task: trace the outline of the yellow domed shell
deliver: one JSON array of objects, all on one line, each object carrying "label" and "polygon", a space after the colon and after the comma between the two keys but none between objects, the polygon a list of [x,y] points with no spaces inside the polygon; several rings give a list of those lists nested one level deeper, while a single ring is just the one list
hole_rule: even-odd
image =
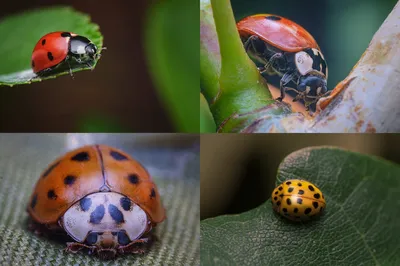
[{"label": "yellow domed shell", "polygon": [[274,189],[271,196],[272,206],[275,211],[284,217],[293,221],[306,221],[319,214],[325,209],[326,205],[325,198],[320,189],[316,186],[308,181],[296,179],[287,180]]}]

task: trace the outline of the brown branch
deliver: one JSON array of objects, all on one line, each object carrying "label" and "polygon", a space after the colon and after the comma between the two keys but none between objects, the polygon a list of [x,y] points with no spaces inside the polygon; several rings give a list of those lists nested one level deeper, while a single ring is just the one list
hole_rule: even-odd
[{"label": "brown branch", "polygon": [[400,1],[399,1],[374,36],[367,49],[346,79],[337,85],[330,97],[325,99],[321,99],[318,104],[320,111],[310,123],[307,132],[336,132],[340,133],[357,132],[362,133],[375,132],[379,133],[390,132],[400,132]]}]

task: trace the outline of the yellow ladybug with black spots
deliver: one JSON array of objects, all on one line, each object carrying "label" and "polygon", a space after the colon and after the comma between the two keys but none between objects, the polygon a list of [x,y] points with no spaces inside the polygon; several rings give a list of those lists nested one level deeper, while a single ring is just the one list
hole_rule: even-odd
[{"label": "yellow ladybug with black spots", "polygon": [[326,202],[324,196],[319,188],[313,184],[304,180],[295,179],[291,180],[287,180],[275,188],[272,193],[271,198],[273,209],[282,216],[290,220],[299,222],[300,221],[306,221],[319,214],[326,208]]}]

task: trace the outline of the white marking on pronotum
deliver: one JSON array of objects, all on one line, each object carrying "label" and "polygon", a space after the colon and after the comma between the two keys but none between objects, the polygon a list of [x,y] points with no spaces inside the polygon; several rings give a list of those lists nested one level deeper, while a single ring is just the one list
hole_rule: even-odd
[{"label": "white marking on pronotum", "polygon": [[302,51],[301,51],[295,54],[295,63],[298,70],[301,75],[305,75],[312,70],[313,60],[306,52]]},{"label": "white marking on pronotum", "polygon": [[[121,230],[125,230],[131,241],[139,239],[148,227],[148,218],[146,213],[137,205],[131,201],[131,206],[130,210],[126,211],[121,207],[120,200],[124,197],[120,194],[113,192],[99,192],[87,196],[91,201],[90,208],[86,211],[82,211],[80,207],[80,201],[77,202],[66,211],[62,219],[62,226],[72,238],[79,242],[84,242],[88,233],[91,232],[105,232],[103,231],[117,232]],[[105,209],[104,216],[98,224],[94,224],[90,223],[90,215],[99,205],[103,205]],[[108,210],[110,204],[116,206],[123,215],[124,220],[123,223],[117,224],[116,222],[111,216]]]}]

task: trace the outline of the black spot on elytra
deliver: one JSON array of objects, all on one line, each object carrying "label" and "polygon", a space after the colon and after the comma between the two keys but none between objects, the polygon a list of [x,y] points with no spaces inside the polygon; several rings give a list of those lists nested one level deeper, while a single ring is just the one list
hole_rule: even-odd
[{"label": "black spot on elytra", "polygon": [[280,192],[283,188],[281,187],[280,187],[278,188]]},{"label": "black spot on elytra", "polygon": [[300,183],[298,183],[298,186],[302,186],[302,184]]},{"label": "black spot on elytra", "polygon": [[277,191],[273,194],[277,195],[279,192]]},{"label": "black spot on elytra", "polygon": [[115,205],[111,204],[108,206],[108,210],[113,220],[118,224],[123,223],[124,221],[124,217],[122,213]]},{"label": "black spot on elytra", "polygon": [[285,185],[290,185],[292,183],[289,181],[285,183],[287,184]]},{"label": "black spot on elytra", "polygon": [[312,203],[315,209],[319,208],[318,207],[318,202],[314,202]]},{"label": "black spot on elytra", "polygon": [[279,201],[276,203],[278,207],[279,205],[280,207],[281,202]]},{"label": "black spot on elytra", "polygon": [[36,206],[37,202],[37,194],[35,194],[32,199],[31,202],[30,206],[33,210],[35,206]]},{"label": "black spot on elytra", "polygon": [[126,197],[122,197],[120,200],[120,204],[122,208],[126,211],[130,210],[131,206],[131,201],[130,199]]},{"label": "black spot on elytra", "polygon": [[104,205],[98,205],[95,210],[91,213],[90,218],[90,223],[97,224],[99,224],[103,218],[105,213],[105,210]]},{"label": "black spot on elytra", "polygon": [[291,199],[289,197],[286,201],[288,205],[291,205]]},{"label": "black spot on elytra", "polygon": [[47,56],[50,61],[53,61],[54,58],[51,52],[49,52],[48,51]]},{"label": "black spot on elytra", "polygon": [[314,187],[310,185],[308,187],[310,191],[314,191]]},{"label": "black spot on elytra", "polygon": [[278,198],[276,197],[274,197],[275,202]]},{"label": "black spot on elytra", "polygon": [[304,201],[300,198],[298,198],[297,201],[298,204],[302,204],[302,201]]},{"label": "black spot on elytra", "polygon": [[150,194],[150,198],[155,198],[156,197],[156,193],[154,188],[152,188]]},{"label": "black spot on elytra", "polygon": [[76,161],[81,162],[90,160],[90,156],[89,156],[88,152],[81,152],[75,155],[71,158],[72,161]]},{"label": "black spot on elytra", "polygon": [[71,175],[69,175],[65,177],[64,180],[64,184],[69,185],[75,184],[74,183],[76,179],[76,177]]},{"label": "black spot on elytra", "polygon": [[282,212],[285,212],[286,214],[287,210],[286,208],[281,209],[284,211]]},{"label": "black spot on elytra", "polygon": [[283,197],[283,194],[278,195],[281,197]]},{"label": "black spot on elytra", "polygon": [[299,190],[298,194],[301,195],[305,194],[304,193],[304,190]]},{"label": "black spot on elytra", "polygon": [[46,39],[43,39],[41,43],[43,47],[45,45],[46,41]]},{"label": "black spot on elytra", "polygon": [[71,34],[68,32],[62,32],[61,35],[61,37],[71,37]]},{"label": "black spot on elytra", "polygon": [[43,174],[42,176],[43,178],[48,176],[52,171],[60,162],[59,160],[58,162],[57,162],[53,164],[49,167],[48,168]]},{"label": "black spot on elytra", "polygon": [[111,151],[110,154],[115,160],[119,161],[128,160],[128,158],[124,155],[116,151]]},{"label": "black spot on elytra", "polygon": [[289,193],[293,191],[295,189],[292,187],[291,186],[288,190]]},{"label": "black spot on elytra", "polygon": [[118,242],[119,244],[124,246],[130,243],[131,242],[128,236],[125,231],[119,231],[118,234]]},{"label": "black spot on elytra", "polygon": [[33,60],[32,59],[31,64],[32,68],[36,67],[35,66],[35,64]]},{"label": "black spot on elytra", "polygon": [[130,174],[128,177],[129,182],[132,184],[137,184],[139,183],[139,179],[137,175],[135,174]]},{"label": "black spot on elytra", "polygon": [[93,245],[97,242],[98,234],[96,232],[92,232],[88,234],[86,238],[86,241],[88,245]]},{"label": "black spot on elytra", "polygon": [[57,195],[56,195],[54,190],[49,190],[47,194],[47,196],[49,199],[56,200],[57,199]]},{"label": "black spot on elytra", "polygon": [[297,213],[298,212],[298,208],[294,208],[294,213]]},{"label": "black spot on elytra", "polygon": [[90,208],[92,204],[92,200],[90,198],[86,197],[85,197],[81,199],[80,202],[80,206],[83,211],[86,211],[90,209],[88,208]]},{"label": "black spot on elytra", "polygon": [[320,194],[319,193],[315,193],[317,194],[314,194],[314,198],[319,199],[320,198]]},{"label": "black spot on elytra", "polygon": [[303,213],[308,214],[311,212],[311,208],[306,208],[305,212]]},{"label": "black spot on elytra", "polygon": [[277,21],[281,20],[281,17],[273,15],[268,16],[264,17],[268,20]]}]

